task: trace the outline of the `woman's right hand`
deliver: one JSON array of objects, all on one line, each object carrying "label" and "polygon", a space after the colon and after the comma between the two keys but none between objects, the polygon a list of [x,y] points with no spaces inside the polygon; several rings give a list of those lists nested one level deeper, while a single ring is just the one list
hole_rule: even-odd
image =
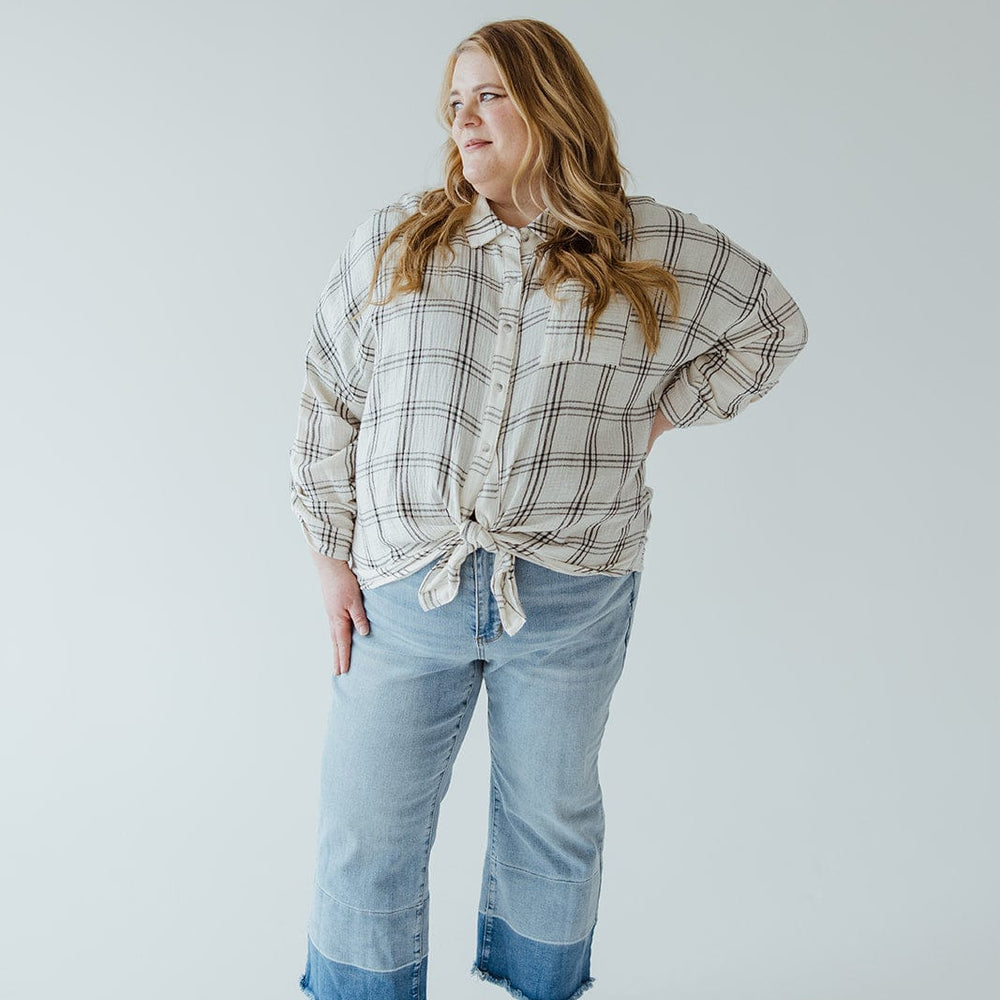
[{"label": "woman's right hand", "polygon": [[335,559],[321,555],[314,550],[310,550],[320,576],[322,597],[329,624],[334,650],[334,676],[349,671],[352,640],[352,630],[355,626],[362,635],[368,635],[370,625],[365,612],[362,593],[357,579],[346,560]]}]

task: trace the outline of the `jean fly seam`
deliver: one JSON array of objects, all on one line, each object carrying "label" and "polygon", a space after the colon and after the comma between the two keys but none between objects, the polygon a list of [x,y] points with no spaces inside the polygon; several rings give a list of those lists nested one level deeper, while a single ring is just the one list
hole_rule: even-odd
[{"label": "jean fly seam", "polygon": [[[475,637],[481,657],[485,658],[485,644],[496,641],[504,634],[500,623],[493,635],[484,634],[483,630],[489,619],[489,609],[491,600],[495,600],[492,593],[491,582],[492,578],[490,574],[486,574],[482,579],[486,580],[485,597],[485,602],[480,602],[480,594],[481,578],[479,572],[479,557],[480,552],[486,553],[490,550],[476,549],[472,554],[474,577],[474,597],[476,614]],[[481,615],[481,603],[486,605]]]},{"label": "jean fly seam", "polygon": [[471,553],[474,579],[473,593],[475,612],[475,638],[480,646],[480,617],[479,594],[479,583],[478,560],[476,550]]}]

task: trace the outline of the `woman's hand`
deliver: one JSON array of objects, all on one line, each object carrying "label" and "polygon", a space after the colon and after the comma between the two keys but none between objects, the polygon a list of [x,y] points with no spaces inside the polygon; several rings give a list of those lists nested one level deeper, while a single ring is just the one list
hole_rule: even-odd
[{"label": "woman's hand", "polygon": [[674,426],[658,408],[655,415],[647,447],[647,455],[648,455],[657,437],[666,430],[674,429]]},{"label": "woman's hand", "polygon": [[334,676],[349,671],[352,639],[352,627],[356,627],[363,636],[369,633],[369,622],[365,612],[362,593],[356,577],[346,560],[333,559],[310,550],[320,576],[322,597],[330,628],[330,633],[334,649]]}]

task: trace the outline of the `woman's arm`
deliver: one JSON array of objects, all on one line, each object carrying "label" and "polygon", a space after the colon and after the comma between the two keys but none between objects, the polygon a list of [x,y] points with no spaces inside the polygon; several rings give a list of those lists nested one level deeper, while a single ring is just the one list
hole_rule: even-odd
[{"label": "woman's arm", "polygon": [[371,273],[369,225],[359,226],[331,271],[315,313],[305,357],[305,375],[295,436],[289,452],[291,476],[291,503],[311,547],[325,556],[344,560],[350,555],[356,511],[356,498],[354,478],[355,452],[371,372],[372,346],[367,342],[370,332],[360,324],[356,313],[366,292]]},{"label": "woman's arm", "polygon": [[807,343],[808,326],[797,304],[771,270],[761,263],[763,269],[758,296],[741,318],[717,335],[714,343],[679,369],[665,389],[658,408],[679,428],[730,420],[747,406],[763,397],[777,382],[783,372]]},{"label": "woman's arm", "polygon": [[374,218],[358,227],[333,269],[320,297],[306,351],[304,383],[295,438],[289,453],[291,473],[291,499],[320,575],[323,602],[334,647],[334,674],[345,673],[349,669],[353,623],[363,635],[368,633],[368,625],[359,583],[347,560],[351,554],[356,513],[355,465],[357,442],[371,371],[372,350],[366,340],[368,332],[358,321],[358,310],[366,294],[373,264]]}]

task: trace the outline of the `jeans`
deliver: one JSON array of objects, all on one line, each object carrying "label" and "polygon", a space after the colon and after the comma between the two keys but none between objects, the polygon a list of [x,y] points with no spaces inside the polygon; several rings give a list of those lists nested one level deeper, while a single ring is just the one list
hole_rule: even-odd
[{"label": "jeans", "polygon": [[332,678],[332,695],[321,767],[318,852],[302,992],[316,1000],[426,1000],[429,913],[428,864],[442,802],[483,681],[486,685],[491,759],[489,828],[478,910],[476,959],[470,973],[527,1000],[573,1000],[591,986],[590,957],[601,883],[605,821],[597,761],[613,691],[622,672],[641,574],[569,576],[517,558],[515,576],[528,621],[513,637],[503,631],[489,583],[495,554],[479,547],[463,562],[458,594],[448,605],[423,611],[416,598],[424,571],[368,590],[363,595],[371,632],[365,637],[354,631],[349,672]]}]

